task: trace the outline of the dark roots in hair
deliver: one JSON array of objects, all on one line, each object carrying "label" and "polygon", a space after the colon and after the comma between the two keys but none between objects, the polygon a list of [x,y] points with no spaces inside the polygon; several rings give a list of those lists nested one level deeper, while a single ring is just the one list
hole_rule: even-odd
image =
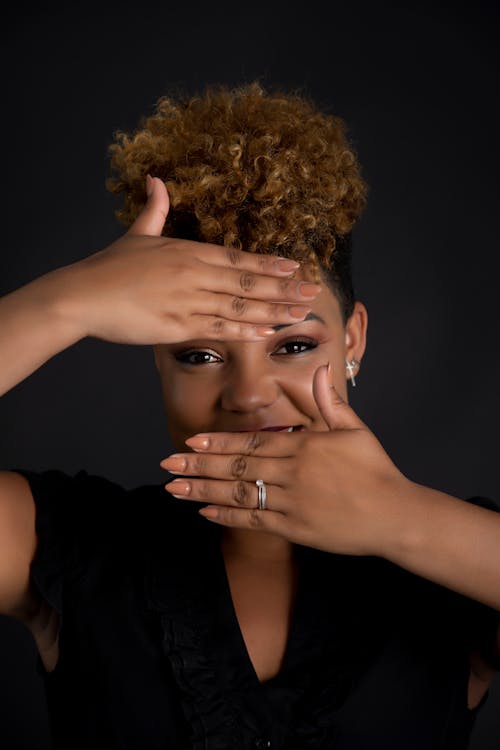
[{"label": "dark roots in hair", "polygon": [[129,227],[145,204],[145,177],[147,173],[164,181],[170,197],[171,207],[163,230],[164,235],[219,244],[252,252],[276,254],[295,259],[308,266],[317,281],[323,276],[339,298],[345,321],[352,312],[354,302],[351,275],[351,252],[350,233],[366,202],[367,187],[361,176],[357,158],[346,137],[346,126],[340,118],[320,112],[312,102],[298,93],[267,93],[257,81],[236,89],[209,85],[201,96],[163,96],[157,102],[154,114],[143,119],[139,128],[130,134],[119,131],[109,148],[114,176],[107,180],[107,188],[114,194],[124,193],[124,204],[116,213],[118,220]]}]

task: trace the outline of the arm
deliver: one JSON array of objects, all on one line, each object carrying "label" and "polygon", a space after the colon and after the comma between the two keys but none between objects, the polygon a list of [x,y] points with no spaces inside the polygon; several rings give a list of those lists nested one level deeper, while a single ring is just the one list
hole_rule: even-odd
[{"label": "arm", "polygon": [[0,394],[2,395],[26,378],[52,357],[83,338],[83,334],[65,311],[65,301],[63,292],[65,285],[65,275],[70,267],[65,267],[51,272],[0,298]]},{"label": "arm", "polygon": [[[328,431],[233,433],[204,433],[190,438],[185,444],[195,453],[180,453],[160,463],[173,474],[186,474],[189,480],[175,479],[165,486],[174,496],[210,504],[199,511],[208,520],[230,527],[275,533],[293,542],[338,554],[379,556],[422,577],[460,593],[500,612],[500,514],[475,506],[441,492],[411,482],[397,468],[373,434],[343,399],[327,377],[327,366],[317,368],[313,381],[313,394],[328,427]],[[257,509],[255,488],[250,480],[265,476],[268,503],[265,513]],[[234,474],[232,456],[238,456],[238,476]],[[179,472],[178,457],[185,458],[185,469]],[[492,666],[500,659],[500,648],[496,648],[498,656],[493,655]],[[237,494],[231,485],[236,478],[239,484]],[[243,495],[241,480],[249,478],[243,487],[249,490]],[[224,472],[220,460],[221,453],[225,457]]]},{"label": "arm", "polygon": [[[310,298],[290,276],[294,271],[287,262],[274,256],[231,250],[219,245],[161,237],[169,206],[168,194],[164,182],[156,179],[145,206],[126,234],[104,249],[80,261],[52,271],[0,299],[0,395],[17,385],[52,357],[86,336],[93,336],[105,341],[136,345],[166,344],[213,333],[217,323],[217,337],[247,340],[261,339],[275,332],[268,325],[270,303],[274,308],[273,322],[291,323],[307,314]],[[0,472],[0,613],[6,614],[34,609],[28,601],[29,567],[35,551],[33,498],[26,480],[15,472]],[[246,297],[244,308],[235,320],[234,299]]]},{"label": "arm", "polygon": [[408,510],[401,533],[385,556],[396,564],[414,573],[467,596],[499,611],[499,624],[494,641],[485,654],[475,653],[471,655],[471,666],[474,676],[487,687],[500,667],[500,514],[465,502],[439,491],[409,481],[408,493],[403,499]]},{"label": "arm", "polygon": [[[40,277],[0,299],[0,394],[5,393],[26,378],[52,357],[83,337],[65,312],[64,290],[67,270],[62,268]],[[0,471],[0,613],[15,617],[26,622],[34,616],[41,604],[30,588],[30,565],[35,553],[36,545],[34,502],[29,485],[25,478],[13,471]]]},{"label": "arm", "polygon": [[0,614],[11,616],[26,622],[36,613],[40,604],[30,586],[30,565],[35,553],[36,545],[35,522],[35,504],[27,480],[16,472],[0,471]]},{"label": "arm", "polygon": [[458,592],[500,611],[500,514],[468,503],[436,490],[408,481],[407,490],[399,500],[404,504],[405,513],[400,516],[401,526],[399,534],[393,536],[384,556],[396,564],[412,572]]}]

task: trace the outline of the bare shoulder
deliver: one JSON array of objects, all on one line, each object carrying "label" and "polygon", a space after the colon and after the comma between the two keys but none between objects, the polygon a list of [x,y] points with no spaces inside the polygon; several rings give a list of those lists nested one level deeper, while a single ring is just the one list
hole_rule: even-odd
[{"label": "bare shoulder", "polygon": [[34,600],[29,584],[30,566],[35,554],[37,541],[35,530],[35,505],[28,481],[20,474],[10,471],[0,471],[0,613],[24,620],[40,605]]},{"label": "bare shoulder", "polygon": [[60,622],[58,613],[44,601],[34,588],[30,580],[30,567],[36,551],[37,543],[35,528],[35,504],[29,483],[25,477],[18,473],[10,471],[0,471],[0,613],[14,618],[24,623],[32,633],[46,670],[51,671],[55,668],[58,657],[58,635]]}]

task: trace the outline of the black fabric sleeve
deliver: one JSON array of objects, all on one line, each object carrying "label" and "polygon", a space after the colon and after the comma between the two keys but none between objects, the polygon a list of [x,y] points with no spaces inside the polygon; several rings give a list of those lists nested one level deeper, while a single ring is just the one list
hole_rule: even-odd
[{"label": "black fabric sleeve", "polygon": [[83,469],[73,476],[54,469],[38,472],[14,467],[13,471],[25,477],[30,485],[35,504],[35,527],[37,538],[36,553],[31,565],[31,578],[41,596],[62,616],[62,603],[65,582],[85,573],[85,569],[92,552],[108,538],[114,523],[118,526],[127,491],[111,481],[102,477],[90,475]]}]

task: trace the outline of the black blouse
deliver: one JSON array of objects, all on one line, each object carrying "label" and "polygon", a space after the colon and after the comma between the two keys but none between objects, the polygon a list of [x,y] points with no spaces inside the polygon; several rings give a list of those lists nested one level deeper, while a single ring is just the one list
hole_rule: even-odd
[{"label": "black blouse", "polygon": [[[485,651],[492,645],[500,613],[408,572],[380,558],[336,555],[296,545],[299,579],[289,639],[281,671],[275,678],[261,684],[251,664],[234,610],[220,546],[221,528],[198,515],[199,504],[173,499],[161,485],[145,485],[129,491],[104,478],[79,471],[74,477],[57,470],[41,472],[13,469],[28,478],[36,504],[37,553],[32,565],[32,579],[43,597],[61,613],[60,656],[54,672],[46,674],[40,659],[55,750],[105,747],[109,750],[251,750],[267,748],[274,750],[375,750],[464,750],[477,711],[466,708],[470,650],[478,647]],[[491,502],[476,497],[471,501],[498,510]]]}]

